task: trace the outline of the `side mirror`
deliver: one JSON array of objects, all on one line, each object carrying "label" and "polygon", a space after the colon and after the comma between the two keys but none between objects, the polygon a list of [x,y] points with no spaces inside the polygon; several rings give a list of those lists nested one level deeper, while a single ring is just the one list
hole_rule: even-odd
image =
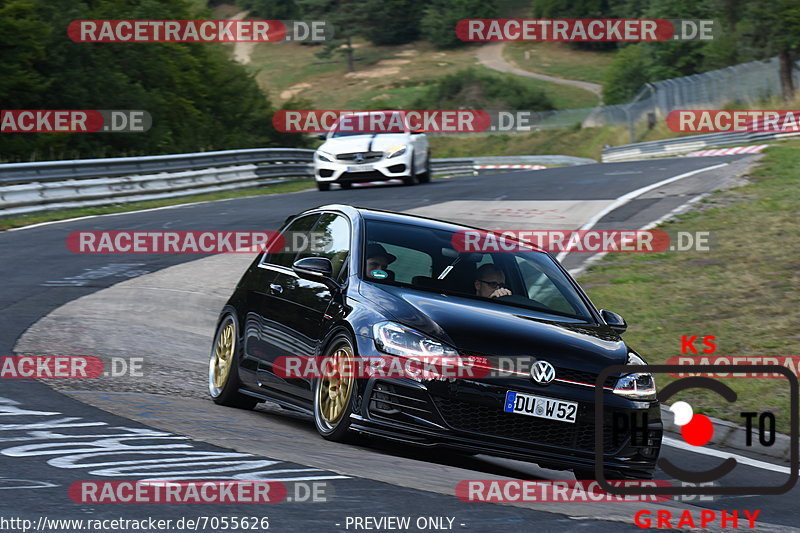
[{"label": "side mirror", "polygon": [[322,140],[326,140],[327,138],[327,134],[325,133],[318,133],[317,136],[318,139]]},{"label": "side mirror", "polygon": [[331,289],[338,289],[339,285],[333,278],[333,265],[329,259],[322,257],[307,257],[298,260],[293,264],[292,269],[296,275],[300,278],[325,284]]},{"label": "side mirror", "polygon": [[606,310],[601,310],[600,312],[601,316],[605,322],[611,329],[620,334],[624,333],[627,329],[627,324],[622,316],[614,312]]}]

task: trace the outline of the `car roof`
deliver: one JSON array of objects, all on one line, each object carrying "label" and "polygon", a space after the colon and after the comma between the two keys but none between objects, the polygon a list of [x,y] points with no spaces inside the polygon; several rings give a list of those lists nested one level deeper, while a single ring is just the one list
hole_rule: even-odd
[{"label": "car roof", "polygon": [[[343,204],[330,204],[332,205],[321,206],[313,210],[336,210],[341,211],[351,216],[358,214],[365,220],[372,220],[402,224],[407,224],[445,231],[456,232],[466,230],[478,230],[483,232],[494,233],[493,231],[482,228],[449,222],[422,216],[377,209],[360,207]],[[525,241],[525,244],[538,251],[545,252],[532,243]]]}]

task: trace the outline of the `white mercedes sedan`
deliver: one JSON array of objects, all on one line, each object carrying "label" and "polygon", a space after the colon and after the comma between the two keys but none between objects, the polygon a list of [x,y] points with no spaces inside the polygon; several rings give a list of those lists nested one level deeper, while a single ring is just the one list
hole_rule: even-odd
[{"label": "white mercedes sedan", "polygon": [[404,184],[427,183],[431,178],[429,144],[427,138],[422,131],[410,129],[402,111],[355,112],[340,117],[330,131],[319,136],[326,141],[314,153],[314,167],[316,183],[320,191],[328,191],[333,182],[347,189],[354,183],[402,179]]}]

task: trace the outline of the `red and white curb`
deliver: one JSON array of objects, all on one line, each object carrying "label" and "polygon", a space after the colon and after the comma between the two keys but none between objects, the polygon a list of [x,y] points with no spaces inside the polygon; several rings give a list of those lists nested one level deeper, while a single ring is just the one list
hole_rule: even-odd
[{"label": "red and white curb", "polygon": [[546,169],[547,167],[542,165],[526,164],[502,165],[475,165],[474,169],[478,170],[487,169],[526,169],[533,170]]},{"label": "red and white curb", "polygon": [[726,155],[747,154],[760,153],[769,145],[763,144],[761,145],[741,146],[732,148],[703,150],[692,152],[686,155],[686,157],[719,156]]}]

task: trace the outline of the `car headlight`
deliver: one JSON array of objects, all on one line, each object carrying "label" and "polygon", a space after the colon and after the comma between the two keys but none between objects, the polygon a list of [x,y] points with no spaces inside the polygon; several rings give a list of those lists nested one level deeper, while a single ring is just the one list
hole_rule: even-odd
[{"label": "car headlight", "polygon": [[377,348],[383,352],[395,355],[409,357],[451,356],[458,357],[458,352],[453,348],[413,330],[392,322],[383,322],[373,325],[374,340]]},{"label": "car headlight", "polygon": [[390,149],[386,153],[387,159],[393,158],[402,155],[406,153],[407,147],[406,145],[401,145]]},{"label": "car headlight", "polygon": [[335,157],[331,154],[324,152],[318,151],[317,150],[316,155],[320,160],[327,162],[334,162]]},{"label": "car headlight", "polygon": [[[617,382],[613,391],[616,394],[634,400],[657,400],[657,392],[654,379],[651,373],[637,372],[620,377]],[[646,365],[647,363],[641,358],[635,354],[629,352],[627,365]]]}]

